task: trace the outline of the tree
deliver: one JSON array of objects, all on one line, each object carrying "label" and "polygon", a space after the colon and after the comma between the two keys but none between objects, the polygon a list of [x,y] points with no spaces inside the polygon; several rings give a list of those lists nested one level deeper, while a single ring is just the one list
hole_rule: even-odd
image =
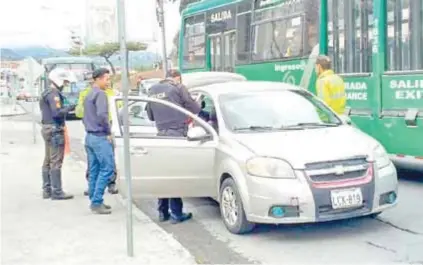
[{"label": "tree", "polygon": [[[83,55],[94,56],[98,56],[103,57],[110,67],[113,74],[117,74],[114,66],[110,59],[114,55],[119,52],[120,48],[120,44],[116,42],[111,43],[97,44],[88,45],[83,51]],[[147,44],[139,42],[127,42],[127,55],[126,53],[127,59],[130,51],[138,51],[147,49]],[[79,51],[74,48],[70,50],[69,49],[69,53],[73,55],[79,55]],[[128,61],[127,64],[128,67]]]}]

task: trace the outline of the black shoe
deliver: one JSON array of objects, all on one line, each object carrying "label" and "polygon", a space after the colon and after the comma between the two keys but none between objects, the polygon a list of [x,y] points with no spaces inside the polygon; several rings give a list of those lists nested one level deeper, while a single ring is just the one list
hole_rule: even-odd
[{"label": "black shoe", "polygon": [[87,189],[86,192],[85,190],[83,194],[85,195],[83,196],[89,196],[89,193]]},{"label": "black shoe", "polygon": [[159,215],[159,222],[165,222],[169,220],[170,219],[170,215],[168,212],[167,214],[162,212],[160,212]]},{"label": "black shoe", "polygon": [[174,224],[180,223],[188,220],[192,218],[192,213],[182,213],[181,215],[177,215],[177,216],[172,214],[170,218],[171,219],[171,223]]},{"label": "black shoe", "polygon": [[106,208],[106,205],[103,204],[99,206],[92,206],[90,207],[92,212],[92,213],[97,214],[103,215],[107,214],[111,214],[111,210]]},{"label": "black shoe", "polygon": [[51,192],[47,191],[43,191],[43,196],[42,194],[43,198],[43,199],[47,199],[51,198]]},{"label": "black shoe", "polygon": [[118,189],[117,189],[115,184],[110,184],[108,187],[108,192],[111,194],[118,194]]},{"label": "black shoe", "polygon": [[51,199],[54,200],[66,200],[73,199],[74,197],[73,195],[69,194],[62,192],[64,193],[58,194],[52,194]]}]

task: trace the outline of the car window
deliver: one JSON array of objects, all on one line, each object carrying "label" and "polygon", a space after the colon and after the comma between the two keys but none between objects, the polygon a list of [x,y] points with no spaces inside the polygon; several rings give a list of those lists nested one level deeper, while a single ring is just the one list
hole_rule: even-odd
[{"label": "car window", "polygon": [[338,125],[342,124],[333,112],[314,97],[306,92],[298,91],[259,91],[261,92],[239,93],[233,93],[220,96],[219,100],[224,120],[229,130],[236,131],[240,129],[257,128],[266,128],[279,129],[304,125],[305,124],[323,125],[328,124]]},{"label": "car window", "polygon": [[[128,106],[129,112],[129,125],[132,126],[144,126],[153,127],[155,126],[154,122],[149,120],[146,110],[146,103],[144,102],[139,101],[129,100]],[[120,118],[122,125],[123,123],[123,101],[121,100],[117,100],[118,114],[119,120]]]}]

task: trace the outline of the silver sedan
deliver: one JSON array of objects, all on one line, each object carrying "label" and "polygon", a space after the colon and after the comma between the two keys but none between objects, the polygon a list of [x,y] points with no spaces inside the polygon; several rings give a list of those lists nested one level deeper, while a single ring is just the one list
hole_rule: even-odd
[{"label": "silver sedan", "polygon": [[[347,117],[339,116],[320,100],[308,92],[296,86],[273,82],[233,81],[228,80],[222,83],[193,87],[191,92],[203,106],[202,118],[168,102],[144,97],[131,97],[130,102],[154,102],[168,106],[189,116],[194,120],[190,127],[186,138],[162,137],[140,132],[131,134],[131,172],[133,183],[133,196],[138,197],[212,197],[218,200],[224,224],[230,232],[239,234],[251,231],[256,223],[295,223],[318,222],[363,216],[374,216],[397,204],[397,173],[384,148],[374,139],[353,126]],[[119,156],[118,167],[124,172],[121,123],[113,122]],[[130,131],[136,131],[135,126],[131,126]]]}]

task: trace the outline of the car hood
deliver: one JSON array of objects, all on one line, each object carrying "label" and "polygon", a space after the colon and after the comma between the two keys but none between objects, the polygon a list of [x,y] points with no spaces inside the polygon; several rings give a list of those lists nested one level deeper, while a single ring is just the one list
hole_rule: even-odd
[{"label": "car hood", "polygon": [[359,130],[351,126],[340,126],[338,127],[295,130],[267,133],[239,134],[235,134],[235,140],[249,149],[258,156],[266,156],[282,158],[290,163],[295,169],[303,169],[305,164],[314,162],[347,159],[356,156],[372,156],[372,150],[378,145],[377,141]]}]

